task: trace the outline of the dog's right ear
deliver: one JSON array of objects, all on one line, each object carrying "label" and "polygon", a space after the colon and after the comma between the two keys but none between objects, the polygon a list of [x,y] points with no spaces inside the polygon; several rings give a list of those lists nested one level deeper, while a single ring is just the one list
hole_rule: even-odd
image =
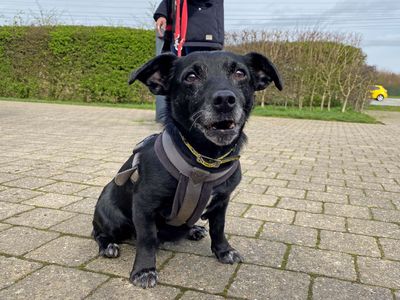
[{"label": "dog's right ear", "polygon": [[149,61],[141,67],[131,73],[128,83],[131,84],[136,80],[138,80],[145,84],[153,94],[158,95],[164,95],[168,94],[170,85],[169,83],[170,71],[172,67],[175,60],[178,59],[177,56],[171,53],[165,53],[167,54],[162,54]]}]

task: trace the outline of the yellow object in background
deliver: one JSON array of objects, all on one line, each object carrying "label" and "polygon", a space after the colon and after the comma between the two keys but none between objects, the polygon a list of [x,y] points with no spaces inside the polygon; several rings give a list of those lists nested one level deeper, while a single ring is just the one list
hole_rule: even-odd
[{"label": "yellow object in background", "polygon": [[374,85],[370,87],[370,90],[371,98],[374,99],[378,101],[382,101],[389,96],[386,89],[381,85]]}]

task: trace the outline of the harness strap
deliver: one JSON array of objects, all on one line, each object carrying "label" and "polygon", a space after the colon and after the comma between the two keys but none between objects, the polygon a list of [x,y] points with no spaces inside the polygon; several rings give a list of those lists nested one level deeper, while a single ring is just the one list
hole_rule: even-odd
[{"label": "harness strap", "polygon": [[132,162],[132,167],[116,174],[114,178],[114,182],[119,186],[121,186],[125,184],[128,180],[130,178],[133,183],[136,182],[139,176],[138,171],[140,153],[135,153]]},{"label": "harness strap", "polygon": [[146,143],[159,134],[153,134],[147,137],[137,144],[133,150],[133,157],[132,161],[131,168],[121,171],[121,170],[116,174],[114,178],[114,182],[119,186],[121,186],[125,184],[128,180],[129,179],[131,179],[132,183],[134,183],[138,180],[139,176],[138,168],[140,160],[140,151]]},{"label": "harness strap", "polygon": [[168,132],[164,131],[156,140],[154,147],[156,153],[160,161],[164,167],[178,182],[171,212],[167,219],[167,224],[175,226],[179,226],[185,223],[189,226],[194,225],[201,216],[208,202],[213,187],[220,184],[228,179],[236,170],[239,165],[238,161],[234,162],[231,167],[219,172],[212,173],[205,170],[194,167],[185,160],[174,144]]}]

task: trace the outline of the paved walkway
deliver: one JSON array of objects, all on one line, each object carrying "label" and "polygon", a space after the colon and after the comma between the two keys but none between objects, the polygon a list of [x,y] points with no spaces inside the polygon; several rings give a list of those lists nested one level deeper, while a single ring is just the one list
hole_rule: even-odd
[{"label": "paved walkway", "polygon": [[230,205],[226,229],[232,244],[244,255],[246,262],[240,265],[222,265],[211,255],[209,238],[199,242],[184,241],[179,244],[166,244],[158,254],[157,261],[161,282],[155,289],[144,290],[131,286],[127,280],[135,250],[132,245],[122,245],[122,257],[111,260],[98,257],[96,244],[90,237],[93,207],[101,190],[129,155],[134,144],[147,135],[161,129],[152,121],[154,112],[148,111],[76,106],[1,102],[0,110],[0,299],[205,299],[392,299],[400,299],[400,114],[392,114],[388,125],[369,125],[253,117],[247,128],[249,142],[242,159],[244,178]]}]

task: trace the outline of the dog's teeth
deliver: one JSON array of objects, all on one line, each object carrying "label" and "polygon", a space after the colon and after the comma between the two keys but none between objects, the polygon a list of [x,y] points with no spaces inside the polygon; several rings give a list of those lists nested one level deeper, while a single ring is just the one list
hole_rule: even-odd
[{"label": "dog's teeth", "polygon": [[235,126],[234,122],[233,124],[232,122],[229,127],[229,129],[233,129]]},{"label": "dog's teeth", "polygon": [[212,129],[215,130],[217,129],[216,126],[212,126]]}]

